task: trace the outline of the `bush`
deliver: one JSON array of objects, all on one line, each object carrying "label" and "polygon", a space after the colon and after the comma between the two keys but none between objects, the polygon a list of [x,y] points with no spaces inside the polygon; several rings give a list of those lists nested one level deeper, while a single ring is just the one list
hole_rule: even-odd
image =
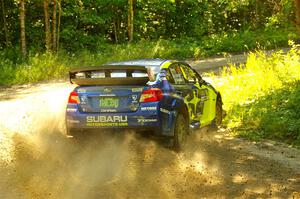
[{"label": "bush", "polygon": [[[287,46],[288,39],[292,38],[296,39],[298,35],[292,34],[294,32],[288,29],[278,30],[270,29],[266,31],[248,31],[225,33],[221,33],[200,38],[196,38],[186,37],[179,39],[166,40],[162,39],[155,41],[142,40],[136,43],[122,44],[114,44],[104,43],[100,38],[93,40],[92,51],[88,50],[90,48],[84,44],[86,41],[93,38],[87,36],[81,39],[85,41],[80,42],[76,41],[78,48],[77,52],[70,51],[67,45],[65,49],[61,49],[56,55],[50,53],[40,54],[40,49],[31,49],[27,60],[23,60],[20,55],[18,47],[0,51],[0,69],[2,72],[0,76],[0,85],[5,85],[29,83],[39,81],[66,77],[69,69],[75,67],[98,65],[109,62],[145,58],[158,58],[183,60],[188,59],[197,59],[226,52],[238,52],[256,49],[267,49],[284,46]],[[71,30],[63,34],[73,34]],[[70,40],[69,43],[75,42]]]},{"label": "bush", "polygon": [[223,97],[224,107],[227,112],[227,116],[224,121],[228,128],[232,130],[234,134],[245,136],[253,139],[264,138],[279,139],[291,143],[300,145],[300,91],[300,52],[295,45],[286,56],[280,51],[271,55],[267,55],[261,52],[257,53],[253,53],[249,56],[246,64],[239,67],[232,66],[222,71],[222,78],[216,78],[211,74],[217,86]]}]

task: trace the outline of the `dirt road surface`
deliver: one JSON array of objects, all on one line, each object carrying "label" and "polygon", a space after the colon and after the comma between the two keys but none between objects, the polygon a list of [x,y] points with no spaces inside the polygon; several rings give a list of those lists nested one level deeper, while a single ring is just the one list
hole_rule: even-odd
[{"label": "dirt road surface", "polygon": [[99,132],[100,135],[87,136],[84,141],[76,142],[65,137],[64,114],[67,98],[72,86],[65,82],[8,88],[0,90],[0,198],[56,198],[160,198],[285,198],[300,198],[300,151],[268,141],[257,143],[231,137],[225,130],[214,132],[204,129],[193,134],[189,138],[187,146],[182,153],[176,153],[153,140],[140,137],[133,132],[121,132],[113,134],[106,132]]},{"label": "dirt road surface", "polygon": [[[203,71],[207,72],[208,71],[217,71],[219,68],[233,64],[237,65],[246,63],[248,55],[252,52],[245,52],[241,54],[232,54],[228,53],[223,55],[197,60],[186,60],[186,62],[192,66],[195,70],[203,72]],[[281,48],[283,49],[263,51],[265,54],[269,55],[275,52],[281,51],[281,52],[285,54],[289,52],[292,48]]]}]

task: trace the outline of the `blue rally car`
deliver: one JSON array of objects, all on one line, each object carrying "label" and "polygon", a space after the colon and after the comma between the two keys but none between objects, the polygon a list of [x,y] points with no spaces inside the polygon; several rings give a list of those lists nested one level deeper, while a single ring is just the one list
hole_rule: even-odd
[{"label": "blue rally car", "polygon": [[222,101],[220,93],[215,90],[211,85],[203,80],[200,75],[187,64],[183,62],[157,59],[152,59],[148,60],[139,60],[111,63],[96,67],[86,67],[70,71],[70,79],[71,83],[78,85],[70,94],[68,101],[66,112],[67,135],[71,137],[86,133],[92,130],[101,132],[103,128],[107,129],[126,128],[141,130],[147,130],[156,136],[159,136],[171,139],[176,150],[182,148],[191,129],[199,128],[208,125],[220,126],[222,121]]}]

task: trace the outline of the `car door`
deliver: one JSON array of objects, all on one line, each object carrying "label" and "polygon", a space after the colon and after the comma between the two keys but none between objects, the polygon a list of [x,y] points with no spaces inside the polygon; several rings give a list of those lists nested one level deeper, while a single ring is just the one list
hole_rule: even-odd
[{"label": "car door", "polygon": [[[179,98],[184,100],[184,103],[188,105],[186,99],[189,96],[191,96],[192,89],[192,85],[188,84],[185,79],[181,68],[179,63],[173,63],[171,66],[170,65],[166,74],[166,77],[168,81],[172,86],[173,87],[171,96],[176,97],[174,98]],[[192,112],[190,107],[188,106],[189,116],[191,120],[193,117],[193,112]]]},{"label": "car door", "polygon": [[168,70],[167,76],[169,75],[171,77],[168,77],[167,78],[170,84],[171,83],[175,90],[175,95],[179,95],[181,97],[185,97],[190,92],[191,88],[192,87],[188,84],[187,84],[182,72],[182,70],[179,64],[177,63],[173,63],[169,68],[169,72]]},{"label": "car door", "polygon": [[191,112],[191,116],[192,120],[197,121],[201,121],[201,119],[203,115],[204,108],[206,104],[207,98],[207,94],[208,90],[204,87],[203,88],[201,84],[198,80],[195,72],[186,64],[180,64],[185,80],[190,87],[192,91],[185,98]]},{"label": "car door", "polygon": [[174,63],[169,67],[169,71],[167,73],[167,78],[174,88],[174,93],[172,94],[176,97],[183,98],[186,105],[187,105],[190,119],[191,122],[196,121],[194,122],[199,122],[200,120],[201,113],[203,112],[203,103],[201,103],[201,98],[199,98],[199,94],[201,96],[200,86],[197,85],[196,77],[192,75],[193,71],[187,66],[181,63]]},{"label": "car door", "polygon": [[199,96],[199,98],[201,98],[203,102],[202,110],[200,118],[201,126],[201,127],[206,125],[210,124],[213,119],[215,118],[216,104],[217,97],[217,93],[211,85],[204,81],[200,75],[195,71],[193,69],[196,79],[196,86],[199,87],[200,87],[201,92]]}]

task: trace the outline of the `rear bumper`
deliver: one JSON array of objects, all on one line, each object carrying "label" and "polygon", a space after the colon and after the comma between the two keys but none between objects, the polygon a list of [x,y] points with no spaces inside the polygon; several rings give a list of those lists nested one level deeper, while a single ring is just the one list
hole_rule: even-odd
[{"label": "rear bumper", "polygon": [[69,133],[72,133],[72,131],[81,131],[103,129],[131,129],[140,131],[149,130],[153,130],[154,134],[160,136],[173,136],[173,120],[175,117],[172,112],[160,111],[159,102],[154,102],[142,105],[138,110],[134,112],[122,113],[86,113],[80,112],[76,104],[68,104],[66,112],[66,122]]}]

